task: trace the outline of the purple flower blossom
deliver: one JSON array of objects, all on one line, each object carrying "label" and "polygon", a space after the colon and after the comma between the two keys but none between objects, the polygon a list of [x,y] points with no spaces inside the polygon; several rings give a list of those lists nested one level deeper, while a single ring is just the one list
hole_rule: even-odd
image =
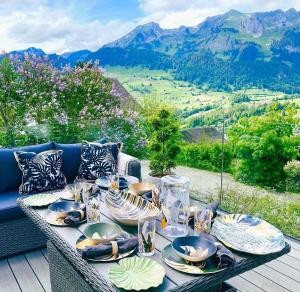
[{"label": "purple flower blossom", "polygon": [[7,59],[14,71],[13,82],[3,82],[5,72],[1,70],[1,60],[0,63],[0,89],[6,94],[14,93],[18,95],[18,101],[12,101],[10,105],[16,112],[22,113],[18,108],[19,104],[23,102],[23,105],[28,113],[27,118],[23,117],[21,123],[26,124],[29,120],[37,123],[50,123],[50,126],[56,125],[60,125],[76,127],[81,136],[87,135],[91,127],[99,126],[99,131],[106,133],[109,138],[114,141],[121,141],[134,149],[143,148],[146,142],[145,134],[137,124],[139,117],[138,113],[130,109],[125,109],[120,106],[120,97],[114,84],[109,84],[103,76],[103,71],[100,67],[98,61],[85,63],[84,66],[72,68],[69,64],[59,69],[53,66],[49,60],[48,56],[41,57],[36,55],[30,55],[26,54],[22,57],[18,56],[7,56]]}]

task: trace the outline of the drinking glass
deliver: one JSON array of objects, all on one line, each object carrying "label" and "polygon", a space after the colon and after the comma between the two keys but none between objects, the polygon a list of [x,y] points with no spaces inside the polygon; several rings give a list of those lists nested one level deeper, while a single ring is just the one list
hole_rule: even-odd
[{"label": "drinking glass", "polygon": [[94,183],[91,182],[93,181],[90,181],[82,179],[75,179],[74,184],[75,198],[75,202],[86,203],[90,195],[92,194],[93,190]]},{"label": "drinking glass", "polygon": [[162,186],[160,185],[156,185],[152,190],[152,202],[157,208],[161,209],[161,202]]},{"label": "drinking glass", "polygon": [[119,190],[119,174],[108,173],[107,175],[108,181],[108,189],[116,191],[117,190]]},{"label": "drinking glass", "polygon": [[85,203],[86,204],[89,198],[89,197],[93,195],[94,182],[90,181],[85,181],[83,185],[82,199],[83,203]]},{"label": "drinking glass", "polygon": [[86,204],[86,211],[87,223],[91,224],[92,223],[99,223],[100,221],[100,203],[99,196],[98,194],[94,194],[89,197]]},{"label": "drinking glass", "polygon": [[203,232],[208,233],[210,233],[211,229],[212,215],[212,209],[205,206],[196,205],[198,206],[195,206],[194,217],[194,231],[195,235],[198,235]]},{"label": "drinking glass", "polygon": [[83,184],[83,182],[86,180],[80,179],[75,179],[74,182],[74,194],[75,202],[77,202],[81,203],[82,201]]},{"label": "drinking glass", "polygon": [[152,256],[155,252],[155,237],[156,221],[156,217],[139,217],[138,222],[138,240],[139,244],[138,248],[140,256]]},{"label": "drinking glass", "polygon": [[161,179],[163,184],[162,188],[161,201],[161,213],[162,215],[161,226],[165,235],[169,237],[175,237],[184,236],[188,234],[188,230],[189,208],[190,204],[189,197],[189,180],[186,178],[173,175],[169,175],[171,176],[166,176]]}]

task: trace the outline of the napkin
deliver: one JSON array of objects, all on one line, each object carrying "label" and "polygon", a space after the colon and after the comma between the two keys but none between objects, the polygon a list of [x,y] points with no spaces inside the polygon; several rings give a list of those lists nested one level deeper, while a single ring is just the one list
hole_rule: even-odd
[{"label": "napkin", "polygon": [[[113,250],[113,246],[112,243],[110,243],[104,244],[102,243],[95,246],[90,247],[86,247],[82,252],[82,258],[87,259],[87,258],[91,259],[99,257],[105,255],[112,255]],[[138,238],[136,237],[132,237],[132,238],[120,240],[116,241],[116,242],[118,249],[118,253],[125,253],[132,250],[138,246]]]},{"label": "napkin", "polygon": [[75,210],[69,211],[67,214],[66,218],[64,219],[64,223],[65,223],[73,227],[77,227],[86,216],[86,209],[84,206],[83,208]]},{"label": "napkin", "polygon": [[221,269],[233,266],[235,262],[235,259],[233,253],[223,245],[219,242],[216,239],[213,235],[205,233],[201,233],[200,235],[201,237],[213,242],[214,243],[215,243],[217,247],[217,251],[215,255],[217,262],[218,268]]}]

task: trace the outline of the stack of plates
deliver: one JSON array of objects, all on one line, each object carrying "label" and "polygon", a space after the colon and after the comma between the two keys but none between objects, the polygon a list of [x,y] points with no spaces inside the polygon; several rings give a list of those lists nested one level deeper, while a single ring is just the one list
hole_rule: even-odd
[{"label": "stack of plates", "polygon": [[[56,226],[70,226],[64,222],[65,217],[67,216],[69,211],[77,210],[79,209],[83,209],[84,205],[80,203],[68,201],[61,201],[53,203],[48,207],[48,211],[45,215],[45,220],[50,224]],[[86,218],[82,219],[80,223],[82,223],[87,220],[85,219]]]},{"label": "stack of plates", "polygon": [[[119,226],[115,224],[105,223],[96,223],[86,227],[83,232],[84,234],[79,237],[76,243],[76,248],[77,252],[81,255],[84,248],[89,247],[95,246],[101,243],[103,244],[107,243],[111,241],[116,241],[124,239],[129,239],[131,235],[126,232]],[[124,253],[120,253],[116,255],[107,255],[101,256],[94,258],[88,258],[88,260],[96,262],[106,262],[115,261],[121,259],[130,255],[136,250],[134,249]]]},{"label": "stack of plates", "polygon": [[174,269],[185,273],[198,275],[209,274],[219,272],[223,270],[218,268],[215,258],[213,256],[216,252],[217,248],[214,243],[204,238],[200,236],[191,236],[179,237],[174,240],[172,244],[170,244],[163,249],[161,255],[164,262],[168,265]]}]

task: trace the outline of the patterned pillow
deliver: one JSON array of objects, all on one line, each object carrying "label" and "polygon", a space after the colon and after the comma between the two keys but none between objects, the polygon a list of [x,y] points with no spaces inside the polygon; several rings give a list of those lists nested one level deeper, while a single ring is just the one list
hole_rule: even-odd
[{"label": "patterned pillow", "polygon": [[21,170],[23,174],[22,181],[19,191],[22,194],[26,194],[64,188],[66,185],[66,179],[64,175],[61,170],[62,162],[62,155],[63,151],[59,150],[50,150],[37,154],[34,152],[14,152],[15,157]]},{"label": "patterned pillow", "polygon": [[119,150],[118,144],[114,143],[110,143],[102,144],[94,142],[95,143],[90,143],[83,140],[81,151],[81,165],[80,165],[78,177],[82,179],[94,180],[102,176],[104,176],[108,173],[116,173],[117,169],[117,162]]}]

